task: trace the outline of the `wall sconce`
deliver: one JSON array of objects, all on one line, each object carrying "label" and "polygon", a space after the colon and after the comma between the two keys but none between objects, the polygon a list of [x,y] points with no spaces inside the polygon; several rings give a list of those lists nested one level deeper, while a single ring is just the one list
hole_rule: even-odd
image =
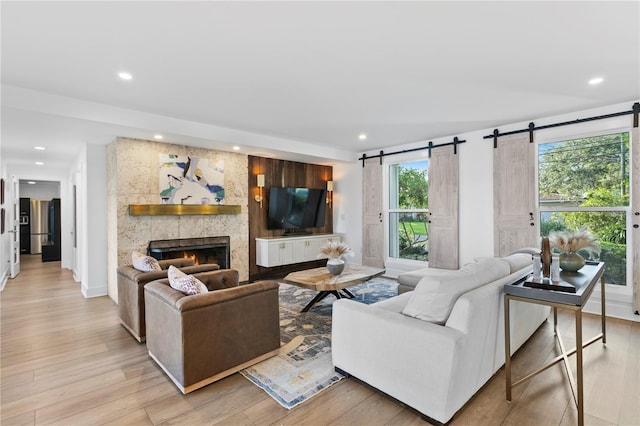
[{"label": "wall sconce", "polygon": [[329,206],[331,209],[332,201],[333,185],[333,181],[329,180],[328,182],[327,180],[327,193],[326,202]]},{"label": "wall sconce", "polygon": [[260,208],[262,208],[263,195],[262,191],[265,184],[265,175],[263,174],[258,174],[257,177],[257,186],[259,189],[259,195],[256,195],[254,198],[256,202],[260,203]]}]

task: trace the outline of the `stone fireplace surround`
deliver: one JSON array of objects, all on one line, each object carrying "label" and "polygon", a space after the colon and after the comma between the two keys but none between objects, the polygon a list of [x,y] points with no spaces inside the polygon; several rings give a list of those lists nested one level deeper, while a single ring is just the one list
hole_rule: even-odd
[{"label": "stone fireplace surround", "polygon": [[[107,199],[108,287],[109,296],[117,303],[118,298],[116,270],[118,266],[131,263],[131,251],[146,252],[149,241],[217,236],[230,236],[230,265],[240,273],[240,282],[249,281],[249,269],[248,201],[249,195],[247,155],[188,146],[125,138],[118,138],[107,146]],[[158,204],[158,177],[159,155],[169,153],[224,161],[225,205],[240,206],[240,213],[141,216],[131,215],[128,207],[133,204]]]},{"label": "stone fireplace surround", "polygon": [[193,257],[197,264],[209,264],[214,263],[219,265],[221,269],[230,269],[230,238],[227,236],[219,236],[215,237],[188,238],[180,239],[154,240],[149,242],[147,250],[147,254],[159,260],[186,257]]}]

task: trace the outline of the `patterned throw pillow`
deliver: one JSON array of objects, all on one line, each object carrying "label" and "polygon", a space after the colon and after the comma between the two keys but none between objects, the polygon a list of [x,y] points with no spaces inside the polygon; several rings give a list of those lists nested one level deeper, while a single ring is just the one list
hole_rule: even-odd
[{"label": "patterned throw pillow", "polygon": [[192,275],[187,275],[172,265],[168,268],[168,279],[171,287],[187,295],[199,294],[208,292],[207,286]]},{"label": "patterned throw pillow", "polygon": [[132,264],[135,269],[144,272],[157,272],[162,270],[157,260],[151,256],[147,256],[137,251],[132,251]]}]

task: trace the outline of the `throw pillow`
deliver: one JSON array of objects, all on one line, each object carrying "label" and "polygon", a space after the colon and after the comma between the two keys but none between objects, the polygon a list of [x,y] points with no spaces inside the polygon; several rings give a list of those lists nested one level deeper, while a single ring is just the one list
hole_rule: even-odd
[{"label": "throw pillow", "polygon": [[445,323],[458,297],[467,292],[486,284],[509,275],[510,268],[508,262],[501,259],[490,258],[475,263],[471,263],[458,270],[452,270],[448,275],[434,276],[426,276],[421,279],[402,312],[404,315],[439,324]]},{"label": "throw pillow", "polygon": [[147,256],[137,251],[132,251],[132,266],[137,270],[144,272],[157,272],[162,270],[157,260],[151,256]]},{"label": "throw pillow", "polygon": [[170,286],[186,295],[191,295],[205,293],[209,293],[206,285],[192,275],[188,275],[171,265],[168,270],[168,278]]}]

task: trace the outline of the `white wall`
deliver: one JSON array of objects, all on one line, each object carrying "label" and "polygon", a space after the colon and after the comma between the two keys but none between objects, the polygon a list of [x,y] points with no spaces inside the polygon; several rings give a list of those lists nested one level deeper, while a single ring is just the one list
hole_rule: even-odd
[{"label": "white wall", "polygon": [[87,279],[82,281],[82,291],[85,297],[93,297],[107,294],[107,179],[106,156],[106,145],[87,145],[87,157],[86,182],[84,196],[92,211],[86,218],[86,242],[87,252],[86,266],[83,276]]},{"label": "white wall", "polygon": [[[477,257],[492,256],[494,251],[493,232],[493,142],[481,138],[487,134],[486,130],[462,135],[459,139],[468,141],[457,148],[460,155],[459,218],[459,247],[460,265],[470,262]],[[451,137],[447,140],[433,142],[437,143],[451,142]]]},{"label": "white wall", "polygon": [[53,198],[61,198],[60,189],[60,182],[48,181],[39,181],[35,184],[29,184],[24,181],[20,181],[20,198],[28,198],[36,200],[50,200]]},{"label": "white wall", "polygon": [[8,216],[9,218],[9,213],[8,209],[9,205],[8,199],[9,193],[7,184],[8,182],[8,177],[6,167],[0,159],[0,176],[5,182],[5,197],[4,202],[1,207],[5,209],[5,213],[6,217],[5,222],[5,233],[0,235],[0,290],[4,288],[8,278],[10,270],[9,266],[10,252],[10,241],[9,236],[13,234],[7,232],[9,223]]},{"label": "white wall", "polygon": [[[71,256],[75,259],[74,276],[80,278],[82,293],[86,298],[107,295],[107,199],[106,146],[87,144],[84,150],[78,157],[72,179],[76,187],[77,207],[76,229],[77,235],[77,246],[75,250],[70,250]],[[69,192],[70,208],[69,221],[70,230],[73,230],[72,199],[73,189],[71,184]],[[70,238],[69,244],[72,249],[74,239]]]},{"label": "white wall", "polygon": [[354,257],[347,260],[356,264],[362,264],[362,171],[361,162],[346,164],[338,164],[333,166],[333,179],[334,183],[333,206],[333,214],[334,232],[345,234],[345,242],[354,252]]}]

